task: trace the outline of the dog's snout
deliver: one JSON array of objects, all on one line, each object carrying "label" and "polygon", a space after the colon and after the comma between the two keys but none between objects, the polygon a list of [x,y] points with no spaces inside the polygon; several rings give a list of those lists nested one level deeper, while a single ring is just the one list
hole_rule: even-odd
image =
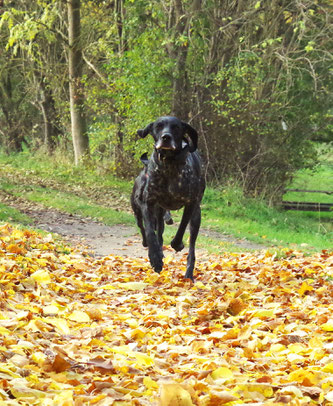
[{"label": "dog's snout", "polygon": [[170,133],[163,133],[161,137],[163,141],[170,141],[172,137]]}]

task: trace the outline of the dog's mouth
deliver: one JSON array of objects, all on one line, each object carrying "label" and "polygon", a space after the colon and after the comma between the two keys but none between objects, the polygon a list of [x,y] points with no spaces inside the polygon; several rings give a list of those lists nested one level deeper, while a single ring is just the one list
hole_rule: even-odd
[{"label": "dog's mouth", "polygon": [[176,151],[176,145],[172,142],[158,142],[155,146],[156,149],[160,151],[160,150],[171,151]]},{"label": "dog's mouth", "polygon": [[155,148],[160,151],[160,150],[171,151],[175,151],[176,149],[175,147],[169,146],[165,146],[161,145],[163,146],[159,146]]}]

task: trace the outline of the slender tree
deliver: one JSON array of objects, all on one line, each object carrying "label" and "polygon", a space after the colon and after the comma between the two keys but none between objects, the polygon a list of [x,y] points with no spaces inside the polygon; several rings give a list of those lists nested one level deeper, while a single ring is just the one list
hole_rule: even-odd
[{"label": "slender tree", "polygon": [[68,0],[68,24],[69,50],[68,54],[69,64],[69,80],[70,102],[72,136],[74,149],[75,161],[75,165],[79,164],[81,160],[89,154],[89,138],[88,138],[84,104],[84,97],[82,79],[82,70],[83,62],[81,45],[80,40],[81,23],[80,18],[80,0]]}]

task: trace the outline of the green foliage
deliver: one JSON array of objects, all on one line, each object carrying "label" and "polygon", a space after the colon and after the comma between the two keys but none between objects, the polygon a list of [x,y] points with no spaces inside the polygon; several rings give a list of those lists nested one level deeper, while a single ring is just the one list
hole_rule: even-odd
[{"label": "green foliage", "polygon": [[[129,171],[132,164],[136,170],[139,162],[138,157],[150,147],[150,140],[144,140],[137,144],[136,130],[147,124],[158,116],[168,114],[170,110],[171,90],[170,72],[173,64],[167,57],[163,43],[165,34],[162,29],[155,28],[142,30],[140,17],[135,13],[144,6],[137,3],[128,5],[124,29],[128,46],[120,52],[114,47],[108,47],[103,38],[99,45],[105,55],[106,61],[103,66],[103,73],[106,78],[106,88],[101,92],[99,83],[87,80],[85,84],[87,93],[87,103],[93,111],[94,118],[90,128],[93,152],[99,154],[102,145],[103,154],[108,153],[108,157],[112,159],[111,168],[117,170],[117,165],[122,164],[119,154],[125,156],[124,163]],[[106,38],[114,36],[114,24],[107,29]]]},{"label": "green foliage", "polygon": [[[309,121],[304,119],[299,123],[297,115],[300,114],[301,106],[296,105],[285,109],[286,101],[283,97],[284,93],[282,89],[278,89],[275,94],[271,92],[272,80],[272,73],[269,66],[265,65],[265,58],[253,52],[245,52],[230,60],[229,64],[219,70],[215,78],[214,85],[216,93],[212,95],[212,103],[216,117],[215,123],[224,136],[216,146],[213,156],[225,155],[225,159],[214,163],[224,178],[236,175],[242,183],[244,191],[251,193],[267,195],[272,199],[279,199],[286,183],[293,175],[296,169],[313,166],[315,162],[315,152],[308,138],[304,135],[304,131]],[[288,124],[282,124],[282,113],[288,114]],[[306,110],[302,105],[302,112]],[[282,84],[273,84],[278,87]],[[221,175],[216,177],[221,180]]]},{"label": "green foliage", "polygon": [[[286,0],[267,2],[252,0],[245,2],[210,0],[203,2],[181,0],[143,1],[120,0],[116,2],[81,1],[81,45],[85,62],[82,88],[84,93],[92,156],[90,166],[101,167],[123,177],[133,177],[140,166],[139,155],[151,149],[151,139],[137,140],[136,131],[160,115],[171,114],[178,102],[178,110],[200,131],[200,147],[208,165],[207,174],[209,179],[225,182],[232,178],[237,180],[247,195],[262,195],[278,201],[286,184],[291,180],[299,168],[310,168],[315,164],[316,156],[310,140],[316,139],[328,141],[332,139],[332,110],[333,80],[331,62],[333,42],[331,2],[308,0],[303,4]],[[59,143],[71,152],[69,127],[66,3],[58,0],[32,2],[12,2],[4,8],[0,21],[0,41],[7,54],[0,56],[4,69],[0,70],[0,95],[6,81],[5,72],[9,72],[14,90],[11,99],[0,97],[1,144],[13,145],[12,139],[17,141],[19,151],[24,139],[32,150],[47,141],[44,131],[47,123],[52,123]],[[21,124],[15,134],[9,133],[17,121]],[[9,120],[4,110],[13,112]],[[21,123],[24,116],[27,122]]]}]

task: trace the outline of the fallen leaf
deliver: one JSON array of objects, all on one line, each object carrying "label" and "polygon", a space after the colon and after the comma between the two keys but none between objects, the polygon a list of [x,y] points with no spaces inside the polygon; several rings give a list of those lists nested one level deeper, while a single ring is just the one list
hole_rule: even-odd
[{"label": "fallen leaf", "polygon": [[192,399],[190,393],[186,390],[179,384],[161,384],[160,402],[160,406],[193,406]]}]

